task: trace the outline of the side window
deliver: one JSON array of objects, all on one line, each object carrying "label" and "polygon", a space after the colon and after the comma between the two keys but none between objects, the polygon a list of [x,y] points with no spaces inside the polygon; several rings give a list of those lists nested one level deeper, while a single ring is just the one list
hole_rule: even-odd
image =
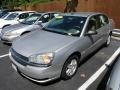
[{"label": "side window", "polygon": [[87,32],[91,31],[96,30],[96,18],[95,17],[91,17],[88,23],[87,27],[87,31],[85,32]]},{"label": "side window", "polygon": [[19,19],[24,19],[28,17],[30,15],[28,13],[24,13],[19,15]]},{"label": "side window", "polygon": [[51,16],[50,19],[54,18],[55,17],[53,12],[52,14],[51,12]]},{"label": "side window", "polygon": [[[88,27],[90,27],[93,22],[94,24],[94,26],[96,31],[100,29],[103,25],[102,21],[101,20],[101,15],[97,15],[91,18],[89,24],[90,22],[90,26]],[[91,30],[92,30],[93,29],[91,29]],[[89,29],[89,30],[90,30],[90,29]]]},{"label": "side window", "polygon": [[100,19],[102,26],[103,26],[109,23],[108,17],[104,15],[100,15]]},{"label": "side window", "polygon": [[49,21],[50,17],[50,15],[48,14],[46,14],[42,16],[39,20],[40,21],[42,21],[42,23],[45,23]]},{"label": "side window", "polygon": [[56,17],[60,15],[57,13],[52,13],[51,15],[51,19],[54,19],[52,18]]},{"label": "side window", "polygon": [[100,15],[96,15],[96,30],[102,27],[101,20],[100,19]]}]

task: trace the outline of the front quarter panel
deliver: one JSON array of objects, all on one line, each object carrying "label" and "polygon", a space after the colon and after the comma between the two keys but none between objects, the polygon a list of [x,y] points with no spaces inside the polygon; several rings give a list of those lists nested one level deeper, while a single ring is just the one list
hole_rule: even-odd
[{"label": "front quarter panel", "polygon": [[82,53],[80,54],[85,56],[81,56],[80,55],[81,59],[87,55],[88,53],[84,51],[88,49],[89,49],[89,48],[91,44],[90,40],[88,39],[90,38],[83,38],[77,37],[75,41],[72,42],[67,45],[66,45],[59,49],[55,51],[55,56],[53,62],[55,64],[59,64],[59,66],[63,66],[65,62],[73,53],[77,52]]}]

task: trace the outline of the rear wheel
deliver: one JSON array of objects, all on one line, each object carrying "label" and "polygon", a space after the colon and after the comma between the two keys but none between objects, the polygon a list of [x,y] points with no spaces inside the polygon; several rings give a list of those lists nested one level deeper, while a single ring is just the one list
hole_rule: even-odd
[{"label": "rear wheel", "polygon": [[79,59],[77,55],[74,55],[70,57],[65,63],[62,70],[61,77],[62,79],[67,80],[71,78],[75,75],[78,68],[78,61]]}]

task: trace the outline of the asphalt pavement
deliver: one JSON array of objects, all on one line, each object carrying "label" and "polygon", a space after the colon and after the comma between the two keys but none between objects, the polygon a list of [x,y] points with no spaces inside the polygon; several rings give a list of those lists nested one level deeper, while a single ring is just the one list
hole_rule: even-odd
[{"label": "asphalt pavement", "polygon": [[[99,49],[94,53],[90,56],[85,59],[84,62],[82,62],[78,70],[78,71],[75,76],[71,79],[66,81],[58,79],[52,82],[45,84],[41,84],[35,83],[23,77],[14,71],[11,65],[10,58],[9,60],[8,54],[7,56],[10,46],[4,45],[0,40],[0,90],[78,90],[78,88],[82,86],[99,68],[109,59],[118,48],[120,45],[120,40],[118,39],[113,38],[111,42],[110,46],[106,47],[102,47]],[[103,87],[105,87],[105,81],[103,79],[107,77],[106,75],[109,71],[109,69],[107,70],[105,70],[102,75],[100,75],[98,79],[93,83],[89,86],[87,90],[104,90]],[[102,84],[103,82],[104,84],[104,85]]]}]

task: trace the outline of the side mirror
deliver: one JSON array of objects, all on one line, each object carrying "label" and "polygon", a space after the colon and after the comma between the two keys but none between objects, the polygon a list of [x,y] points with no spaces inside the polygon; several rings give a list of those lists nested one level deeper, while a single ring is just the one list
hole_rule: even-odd
[{"label": "side mirror", "polygon": [[97,33],[97,31],[93,30],[88,31],[85,35],[96,35]]}]

